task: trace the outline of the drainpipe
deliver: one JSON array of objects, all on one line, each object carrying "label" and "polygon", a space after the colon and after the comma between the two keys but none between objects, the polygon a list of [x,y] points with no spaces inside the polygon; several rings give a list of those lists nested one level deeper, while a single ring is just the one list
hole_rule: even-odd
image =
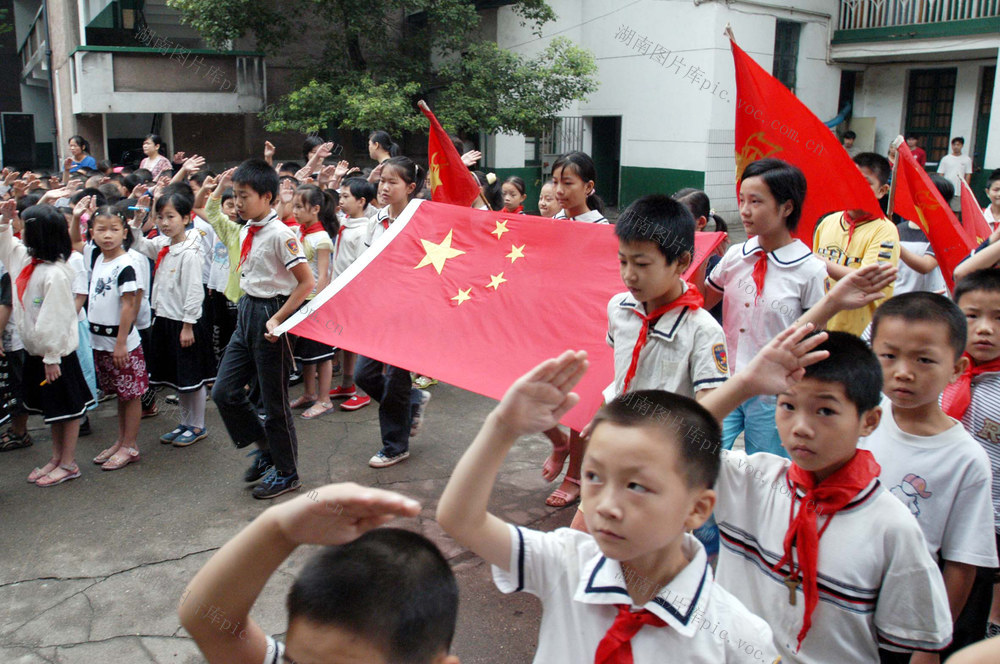
[{"label": "drainpipe", "polygon": [[52,155],[54,168],[58,173],[62,168],[59,159],[58,145],[60,144],[59,137],[59,121],[56,109],[56,99],[54,87],[55,83],[55,71],[53,67],[52,56],[52,46],[49,25],[49,16],[47,4],[47,0],[42,0],[42,10],[44,18],[46,51],[45,55],[50,75],[49,87],[50,105],[52,110],[53,124],[53,132]]}]

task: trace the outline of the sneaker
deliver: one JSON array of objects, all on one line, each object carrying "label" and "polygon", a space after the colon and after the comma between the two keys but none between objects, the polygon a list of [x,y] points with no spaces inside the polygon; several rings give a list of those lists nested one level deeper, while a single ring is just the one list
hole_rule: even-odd
[{"label": "sneaker", "polygon": [[423,390],[431,386],[438,384],[438,380],[433,378],[420,375],[413,381],[412,386],[417,388]]},{"label": "sneaker", "polygon": [[288,385],[293,386],[299,384],[303,381],[302,373],[296,371],[289,374]]},{"label": "sneaker", "polygon": [[162,435],[159,439],[161,443],[170,444],[174,442],[178,437],[187,432],[187,427],[184,425],[178,425],[176,428],[169,432]]},{"label": "sneaker", "polygon": [[340,405],[340,409],[347,411],[353,411],[358,410],[370,404],[372,399],[368,396],[364,396],[354,395]]},{"label": "sneaker", "polygon": [[420,401],[412,406],[412,415],[410,435],[411,439],[416,437],[419,433],[422,426],[426,407],[431,397],[431,393],[425,390],[419,390],[420,394]]},{"label": "sneaker", "polygon": [[12,429],[8,429],[0,438],[0,452],[9,451],[28,447],[32,445],[33,441],[28,433],[21,435],[16,434]]},{"label": "sneaker", "polygon": [[78,436],[83,437],[91,435],[92,433],[91,425],[89,420],[89,416],[85,416],[79,428]]},{"label": "sneaker", "polygon": [[165,402],[172,405],[176,405],[179,404],[179,396],[175,394],[171,394],[165,397]]},{"label": "sneaker", "polygon": [[348,398],[356,396],[356,386],[348,387],[339,386],[329,391],[329,396],[335,398]]},{"label": "sneaker", "polygon": [[185,431],[181,434],[174,438],[172,442],[174,447],[184,447],[189,446],[207,437],[207,429],[203,428],[197,431],[191,427],[185,427]]},{"label": "sneaker", "polygon": [[249,483],[256,482],[264,476],[267,470],[273,467],[273,462],[268,452],[257,449],[246,455],[254,458],[252,463],[245,473],[244,477],[244,481]]},{"label": "sneaker", "polygon": [[257,499],[269,499],[274,498],[288,492],[300,489],[301,485],[297,473],[292,473],[289,475],[285,475],[272,466],[262,478],[260,483],[252,490],[253,497]]},{"label": "sneaker", "polygon": [[407,451],[394,456],[387,456],[381,451],[369,459],[369,466],[373,468],[382,468],[391,466],[403,461],[409,457],[409,452]]}]

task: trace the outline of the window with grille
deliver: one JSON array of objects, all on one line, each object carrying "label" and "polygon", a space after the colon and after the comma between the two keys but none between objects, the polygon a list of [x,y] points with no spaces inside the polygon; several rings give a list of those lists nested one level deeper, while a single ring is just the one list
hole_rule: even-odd
[{"label": "window with grille", "polygon": [[927,152],[927,162],[936,162],[949,153],[950,131],[957,72],[956,68],[911,70],[909,77],[905,128],[907,135],[914,135],[918,137],[920,146]]},{"label": "window with grille", "polygon": [[796,84],[796,72],[798,56],[801,24],[796,22],[776,20],[773,69],[772,74],[790,90],[794,93]]}]

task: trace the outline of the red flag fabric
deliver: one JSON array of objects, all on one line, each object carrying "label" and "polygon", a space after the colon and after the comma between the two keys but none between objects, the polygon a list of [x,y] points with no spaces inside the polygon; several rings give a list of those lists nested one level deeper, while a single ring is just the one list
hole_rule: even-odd
[{"label": "red flag fabric", "polygon": [[430,129],[428,149],[428,161],[429,165],[428,180],[434,201],[470,207],[480,192],[479,183],[463,162],[451,139],[440,124],[436,117],[422,100],[418,105],[420,109],[430,121]]},{"label": "red flag fabric", "polygon": [[[577,388],[581,402],[562,419],[565,424],[581,431],[602,403],[602,390],[613,381],[613,353],[606,343],[608,300],[625,289],[619,276],[618,245],[613,226],[484,211],[414,199],[372,247],[308,304],[279,328],[279,333],[290,332],[387,362],[499,400],[512,382],[542,361],[570,349],[588,351],[591,367]],[[704,260],[725,237],[725,233],[697,233],[695,254]],[[698,267],[693,263],[686,277]]]},{"label": "red flag fabric", "polygon": [[845,210],[861,210],[876,217],[882,216],[882,211],[869,185],[833,132],[779,81],[761,67],[732,40],[731,45],[735,64],[737,91],[735,133],[737,184],[748,163],[768,157],[781,159],[795,165],[804,172],[808,185],[802,216],[794,235],[811,248],[816,221],[831,212]]},{"label": "red flag fabric", "polygon": [[961,196],[962,226],[967,236],[977,247],[990,237],[992,232],[973,192],[964,178],[961,178]]},{"label": "red flag fabric", "polygon": [[924,169],[920,167],[906,144],[899,144],[895,168],[895,177],[893,191],[893,211],[902,217],[917,224],[928,238],[950,292],[954,288],[953,271],[960,261],[970,254],[976,246],[968,237],[950,208]]}]

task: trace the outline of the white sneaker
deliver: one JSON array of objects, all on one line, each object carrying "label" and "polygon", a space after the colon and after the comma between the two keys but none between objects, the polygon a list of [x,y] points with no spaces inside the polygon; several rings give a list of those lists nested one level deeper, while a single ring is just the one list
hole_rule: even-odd
[{"label": "white sneaker", "polygon": [[369,466],[373,468],[382,468],[391,466],[403,461],[409,457],[409,452],[407,451],[392,457],[387,456],[381,451],[369,459]]},{"label": "white sneaker", "polygon": [[415,438],[419,433],[422,426],[426,407],[431,397],[431,392],[424,390],[418,390],[421,394],[419,402],[413,406],[414,410],[411,422],[410,439]]}]

